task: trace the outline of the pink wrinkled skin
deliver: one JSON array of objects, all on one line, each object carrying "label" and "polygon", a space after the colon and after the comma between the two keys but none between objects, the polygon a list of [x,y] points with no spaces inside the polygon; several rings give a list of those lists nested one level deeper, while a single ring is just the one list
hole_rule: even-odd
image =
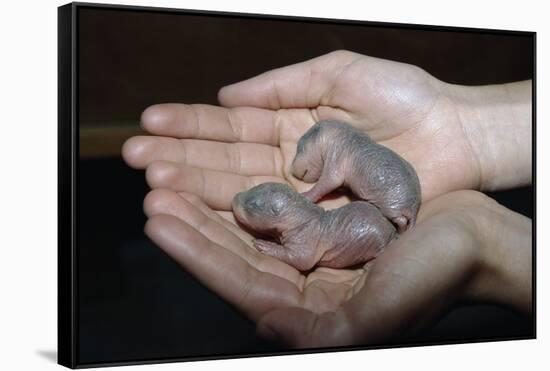
[{"label": "pink wrinkled skin", "polygon": [[273,237],[274,241],[259,239],[254,240],[253,244],[259,251],[283,261],[302,271],[308,270],[315,266],[342,268],[366,262],[375,258],[396,235],[396,231],[392,224],[385,218],[375,206],[363,201],[352,202],[340,208],[326,211],[286,185],[277,183],[264,183],[245,192],[238,193],[233,200],[232,207],[236,219],[246,227],[262,234]]},{"label": "pink wrinkled skin", "polygon": [[318,182],[303,195],[310,200],[316,202],[334,190],[342,186],[347,187],[358,197],[378,207],[384,216],[393,222],[401,233],[414,226],[421,200],[421,191],[418,177],[413,167],[404,159],[388,148],[374,142],[368,135],[346,123],[338,121],[324,120],[314,125],[302,136],[298,143],[296,156],[293,161],[291,171],[295,177],[309,183]]}]

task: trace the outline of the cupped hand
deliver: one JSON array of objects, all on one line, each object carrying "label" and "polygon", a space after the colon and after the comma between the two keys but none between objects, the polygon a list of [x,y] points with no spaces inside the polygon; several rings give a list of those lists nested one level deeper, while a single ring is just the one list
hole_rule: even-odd
[{"label": "cupped hand", "polygon": [[[520,280],[514,280],[512,285],[503,285],[495,280],[494,269],[484,270],[484,256],[496,256],[499,262],[508,261],[487,248],[486,231],[495,230],[493,223],[502,218],[516,217],[487,197],[474,191],[463,191],[446,194],[423,204],[415,227],[387,246],[385,252],[365,266],[355,269],[340,269],[318,268],[305,274],[280,261],[256,251],[251,245],[253,237],[234,224],[230,212],[214,212],[197,195],[156,188],[145,199],[145,211],[149,219],[145,227],[146,233],[157,245],[200,281],[255,322],[260,336],[276,338],[293,347],[305,348],[341,345],[378,343],[411,333],[429,324],[450,305],[461,299],[488,299],[485,283],[505,287],[508,294]],[[530,255],[522,251],[520,256],[509,260],[516,266],[524,267]],[[512,242],[513,250],[518,251],[519,244]]]},{"label": "cupped hand", "polygon": [[[307,191],[312,186],[295,179],[289,171],[296,149],[296,143],[304,132],[316,122],[323,119],[337,119],[346,121],[368,133],[375,140],[399,153],[415,167],[421,183],[423,201],[452,190],[475,188],[479,186],[479,169],[456,105],[448,92],[448,86],[416,66],[369,57],[346,51],[338,51],[314,59],[268,72],[248,80],[222,88],[219,93],[219,100],[224,107],[206,105],[162,104],[149,107],[142,115],[142,126],[154,136],[133,137],[123,147],[123,157],[134,168],[147,168],[147,179],[152,188],[165,188],[196,194],[215,210],[229,210],[233,195],[260,183],[271,181],[290,183],[297,191]],[[348,201],[344,196],[325,203],[325,207],[339,206]]]}]

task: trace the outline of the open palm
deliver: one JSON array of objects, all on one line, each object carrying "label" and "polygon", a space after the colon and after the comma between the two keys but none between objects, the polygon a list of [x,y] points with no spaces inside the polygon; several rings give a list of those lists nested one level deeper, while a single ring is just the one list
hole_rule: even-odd
[{"label": "open palm", "polygon": [[[334,52],[309,61],[271,71],[246,81],[223,88],[219,94],[220,102],[227,107],[204,105],[165,104],[149,107],[141,117],[144,129],[157,136],[132,138],[125,144],[123,154],[129,164],[137,168],[147,168],[147,179],[152,188],[166,188],[196,194],[215,210],[229,210],[233,195],[260,183],[270,181],[290,183],[297,191],[305,191],[311,187],[290,175],[290,165],[295,153],[298,139],[316,122],[323,119],[337,119],[344,120],[365,131],[376,140],[399,153],[415,167],[421,183],[423,200],[428,200],[439,194],[453,190],[475,187],[479,181],[479,170],[460,121],[455,104],[446,93],[447,85],[414,66],[369,57],[349,52]],[[324,207],[340,206],[346,199],[336,199]]]}]

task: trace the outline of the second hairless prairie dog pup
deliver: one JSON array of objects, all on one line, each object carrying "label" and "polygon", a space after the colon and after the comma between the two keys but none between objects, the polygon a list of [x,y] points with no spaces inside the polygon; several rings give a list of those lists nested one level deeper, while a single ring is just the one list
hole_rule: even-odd
[{"label": "second hairless prairie dog pup", "polygon": [[291,171],[295,177],[309,183],[317,182],[310,190],[304,193],[305,197],[315,202],[334,190],[342,186],[349,187],[356,196],[375,205],[390,220],[396,225],[400,233],[412,227],[415,223],[421,199],[420,183],[416,173],[412,166],[400,156],[388,148],[374,142],[368,135],[344,122],[331,120],[317,122],[299,139],[296,156],[293,161]]},{"label": "second hairless prairie dog pup", "polygon": [[259,251],[283,261],[302,271],[308,270],[315,265],[336,268],[342,268],[366,262],[376,257],[391,240],[396,237],[396,229],[380,212],[375,206],[363,201],[352,202],[340,208],[327,211],[308,200],[301,194],[293,190],[290,186],[278,183],[263,183],[245,192],[238,193],[233,200],[233,212],[238,221],[255,231],[275,238],[277,242],[260,239],[253,240],[253,244]]}]

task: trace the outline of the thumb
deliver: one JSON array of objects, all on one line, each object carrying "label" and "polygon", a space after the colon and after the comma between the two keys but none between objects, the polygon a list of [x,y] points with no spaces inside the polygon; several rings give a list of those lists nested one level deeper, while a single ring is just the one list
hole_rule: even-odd
[{"label": "thumb", "polygon": [[273,310],[261,317],[257,325],[257,334],[262,337],[269,339],[280,341],[294,348],[312,348],[350,345],[354,343],[350,325],[342,311],[330,312],[319,314],[300,308],[285,308]]},{"label": "thumb", "polygon": [[243,106],[248,106],[271,109],[292,108],[307,108],[320,106],[323,97],[330,96],[329,92],[343,67],[358,58],[358,54],[346,51],[336,51],[310,60],[269,71],[247,80],[223,87],[218,93],[218,99],[221,105],[228,107]]}]

